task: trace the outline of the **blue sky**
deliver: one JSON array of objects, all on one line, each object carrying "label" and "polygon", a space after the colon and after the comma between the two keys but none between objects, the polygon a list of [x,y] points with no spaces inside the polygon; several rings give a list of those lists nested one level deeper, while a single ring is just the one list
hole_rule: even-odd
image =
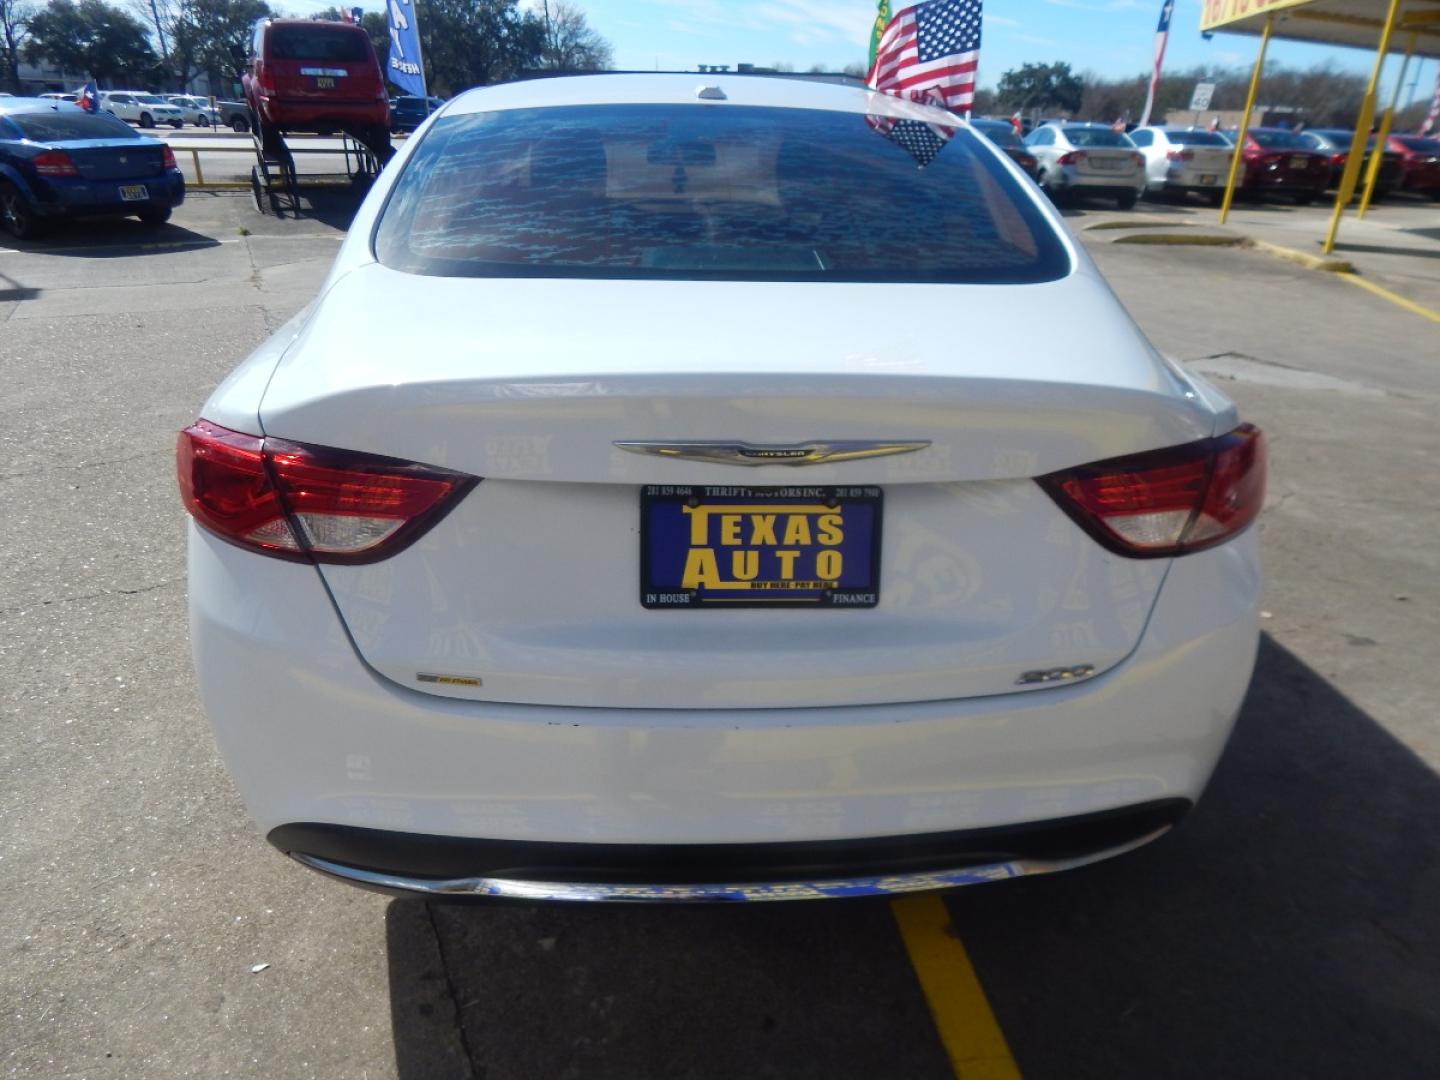
[{"label": "blue sky", "polygon": [[[690,70],[699,64],[717,64],[789,62],[802,69],[818,63],[832,70],[865,59],[876,3],[865,0],[577,0],[593,25],[613,44],[617,68]],[[1144,72],[1150,67],[1154,32],[1162,0],[986,0],[980,71],[980,85],[993,87],[1003,71],[1026,62],[1066,61],[1076,69],[1113,77]],[[1228,67],[1253,63],[1257,38],[1219,33],[1208,43],[1199,34],[1200,0],[1176,0],[1166,61],[1167,69],[1203,64]],[[1368,73],[1372,55],[1356,50],[1273,41],[1269,55],[1274,62],[1301,67],[1329,60],[1346,69]],[[1436,62],[1422,64],[1414,99],[1426,101],[1434,85]],[[335,0],[279,0],[280,6],[301,13],[330,6]],[[382,10],[381,0],[359,0],[368,9]],[[1398,71],[1398,57],[1387,68],[1387,80]],[[525,6],[538,8],[541,0],[522,0]],[[1413,63],[1406,79],[1407,89],[1417,68]],[[907,0],[892,0],[892,7],[902,7]]]}]

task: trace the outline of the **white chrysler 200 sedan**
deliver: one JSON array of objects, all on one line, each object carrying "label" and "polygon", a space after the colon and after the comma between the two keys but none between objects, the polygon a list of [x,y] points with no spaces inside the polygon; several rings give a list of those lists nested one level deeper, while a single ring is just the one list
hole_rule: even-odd
[{"label": "white chrysler 200 sedan", "polygon": [[178,479],[188,511],[191,630],[199,688],[230,771],[269,841],[303,864],[358,885],[401,894],[605,900],[791,899],[942,888],[1076,866],[1138,847],[1174,826],[1200,795],[1228,737],[1255,660],[1264,440],[1213,387],[1169,363],[1147,342],[1041,194],[1000,151],[945,112],[852,87],[778,77],[621,75],[531,81],[471,91],[440,109],[386,168],[362,206],[318,298],[225,379],[178,442]]}]

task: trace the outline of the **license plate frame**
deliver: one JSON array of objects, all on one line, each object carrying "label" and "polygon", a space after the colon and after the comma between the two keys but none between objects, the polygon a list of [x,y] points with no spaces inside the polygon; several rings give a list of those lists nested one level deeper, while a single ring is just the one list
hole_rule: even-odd
[{"label": "license plate frame", "polygon": [[[646,609],[720,610],[738,608],[796,609],[875,608],[879,600],[884,491],[875,485],[796,485],[774,486],[712,485],[645,485],[640,490],[640,603]],[[820,568],[822,558],[830,559],[823,565],[839,574],[827,583]],[[748,581],[732,573],[743,568],[754,573]],[[742,552],[755,552],[755,566],[749,566]],[[698,526],[692,516],[700,508],[707,512]],[[703,529],[703,543],[695,544],[696,529]],[[792,525],[791,518],[804,518],[805,527]],[[729,517],[742,519],[731,531]],[[787,560],[780,553],[798,552]]]},{"label": "license plate frame", "polygon": [[1311,159],[1305,155],[1292,155],[1289,159],[1289,165],[1292,170],[1308,170]]},{"label": "license plate frame", "polygon": [[314,76],[313,80],[316,89],[334,89],[336,85],[336,78],[331,76]]},{"label": "license plate frame", "polygon": [[121,200],[125,202],[133,202],[148,201],[150,197],[147,185],[142,184],[123,185],[118,188]]},{"label": "license plate frame", "polygon": [[1202,186],[1214,186],[1217,182],[1217,175],[1209,174],[1202,174],[1200,177],[1200,182]]}]

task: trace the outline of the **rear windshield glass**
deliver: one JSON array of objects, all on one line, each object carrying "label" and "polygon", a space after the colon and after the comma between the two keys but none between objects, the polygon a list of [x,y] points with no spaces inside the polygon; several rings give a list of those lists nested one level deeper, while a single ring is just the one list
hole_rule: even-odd
[{"label": "rear windshield glass", "polygon": [[601,105],[500,111],[439,118],[409,160],[376,229],[376,255],[383,263],[408,272],[449,276],[619,277],[705,279],[978,282],[1029,282],[1055,279],[1070,271],[1063,243],[1027,196],[970,132],[841,112],[736,106]]},{"label": "rear windshield glass", "polygon": [[1248,135],[1259,146],[1269,149],[1286,149],[1307,150],[1311,148],[1297,133],[1287,131],[1267,130],[1251,130]]},{"label": "rear windshield glass", "polygon": [[1223,136],[1218,133],[1205,131],[1167,131],[1166,136],[1169,141],[1178,145],[1228,147],[1229,143]]},{"label": "rear windshield glass", "polygon": [[271,59],[287,60],[326,60],[352,62],[367,60],[366,40],[362,34],[350,31],[319,28],[280,27],[269,30],[268,46]]},{"label": "rear windshield glass", "polygon": [[136,95],[135,100],[142,103],[164,105],[169,103],[167,100],[156,95]]},{"label": "rear windshield glass", "polygon": [[48,142],[92,139],[141,138],[129,125],[110,114],[88,114],[81,112],[12,113],[9,118],[18,128],[25,139],[36,142]]},{"label": "rear windshield glass", "polygon": [[1102,128],[1069,127],[1064,129],[1065,138],[1075,147],[1106,147],[1133,148],[1133,144],[1125,134]]}]

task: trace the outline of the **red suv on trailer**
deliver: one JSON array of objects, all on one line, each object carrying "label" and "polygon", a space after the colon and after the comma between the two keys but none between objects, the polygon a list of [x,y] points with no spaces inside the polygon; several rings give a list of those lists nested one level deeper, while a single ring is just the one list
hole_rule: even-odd
[{"label": "red suv on trailer", "polygon": [[389,157],[389,106],[380,65],[366,32],[360,27],[341,23],[263,18],[256,22],[242,79],[246,100],[261,130],[330,133],[344,130],[367,146],[383,161]]}]

